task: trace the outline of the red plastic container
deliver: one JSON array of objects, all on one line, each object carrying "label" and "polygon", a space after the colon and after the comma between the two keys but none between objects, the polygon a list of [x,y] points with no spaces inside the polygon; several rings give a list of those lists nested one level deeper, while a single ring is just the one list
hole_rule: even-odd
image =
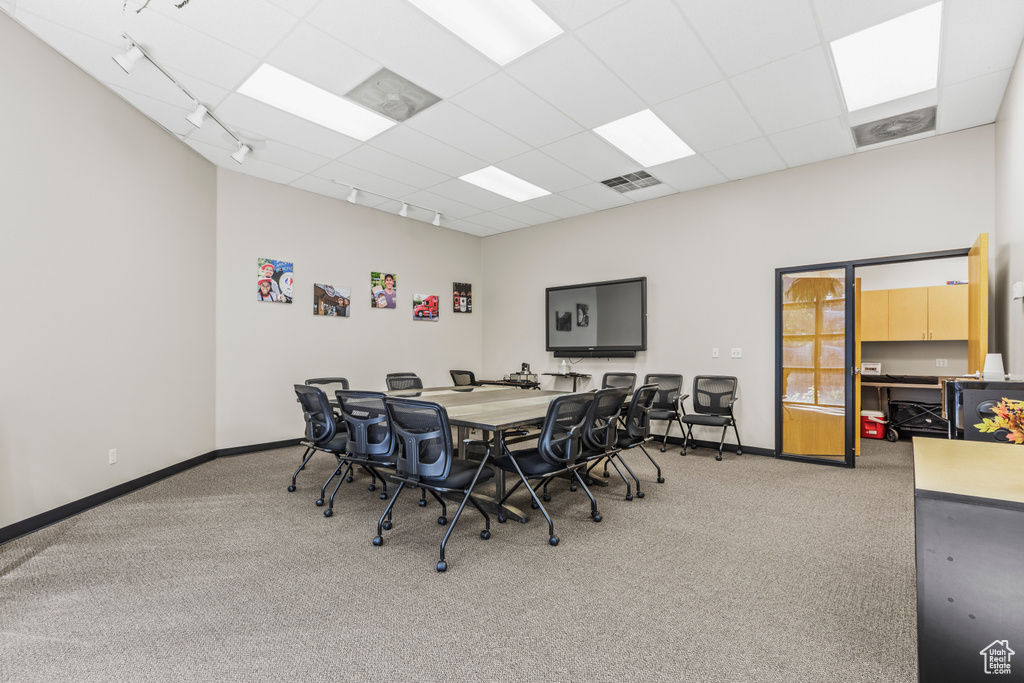
[{"label": "red plastic container", "polygon": [[879,411],[866,410],[861,412],[861,434],[862,438],[882,439],[885,438],[886,424],[885,414]]}]

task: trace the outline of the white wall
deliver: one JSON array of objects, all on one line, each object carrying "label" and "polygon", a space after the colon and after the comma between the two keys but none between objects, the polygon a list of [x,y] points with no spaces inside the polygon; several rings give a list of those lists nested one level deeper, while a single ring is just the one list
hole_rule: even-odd
[{"label": "white wall", "polygon": [[[227,448],[301,437],[304,423],[291,386],[313,376],[344,376],[354,389],[383,390],[387,372],[416,372],[427,386],[451,385],[450,369],[474,370],[480,378],[482,327],[488,300],[480,265],[480,238],[221,169],[218,173],[217,246],[217,448]],[[255,295],[257,259],[263,257],[294,262],[295,294],[293,304],[258,302]],[[351,288],[351,315],[347,318],[313,316],[313,282]],[[398,309],[370,308],[370,271],[391,272],[397,274]],[[439,295],[440,311],[438,322],[413,321],[412,300],[413,293]],[[474,313],[452,313],[452,282],[470,283],[473,287]]]},{"label": "white wall", "polygon": [[995,268],[991,278],[997,322],[995,340],[990,350],[1004,355],[1004,367],[1016,381],[1024,378],[1024,300],[1013,300],[1009,290],[1014,282],[1024,281],[1024,194],[1021,190],[1024,185],[1024,71],[1022,59],[1019,55],[996,122],[996,237],[990,243],[990,249],[994,250]]},{"label": "white wall", "polygon": [[[4,285],[0,308],[3,331],[0,351],[0,528],[214,449],[214,271],[216,179],[213,166],[0,12],[0,122],[0,252],[4,261]],[[118,464],[108,465],[108,449],[117,448]]]},{"label": "white wall", "polygon": [[[985,126],[749,179],[485,238],[482,257],[489,292],[484,340],[484,369],[491,375],[503,374],[526,360],[538,371],[554,371],[558,364],[544,349],[544,287],[648,275],[649,350],[633,360],[582,360],[573,368],[596,376],[586,388],[596,386],[606,371],[678,372],[688,384],[697,373],[737,375],[740,381],[739,423],[744,442],[757,447],[774,448],[774,366],[775,268],[970,247],[979,233],[992,231],[994,224],[994,126]],[[742,359],[728,358],[731,347],[742,348]],[[722,356],[712,360],[711,348],[718,347]],[[529,259],[505,256],[528,253]]]}]

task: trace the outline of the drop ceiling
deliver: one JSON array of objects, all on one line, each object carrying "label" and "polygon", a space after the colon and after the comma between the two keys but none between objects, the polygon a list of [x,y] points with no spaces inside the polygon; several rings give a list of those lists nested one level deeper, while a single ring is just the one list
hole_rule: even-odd
[{"label": "drop ceiling", "polygon": [[[357,187],[357,203],[396,214],[407,201],[409,218],[430,223],[440,211],[442,226],[482,237],[522,228],[993,122],[1024,36],[1024,3],[1019,0],[944,0],[938,88],[850,114],[845,108],[828,42],[931,4],[929,0],[534,0],[565,32],[502,68],[404,0],[163,0],[0,0],[0,8],[60,53],[217,166],[343,200]],[[341,97],[384,68],[441,99],[364,143],[239,94],[237,88],[265,62]],[[643,169],[592,130],[649,107],[697,153],[692,156]],[[236,139],[209,119],[199,129],[186,122],[196,103],[145,59],[128,75],[111,58],[129,47],[123,35],[128,34],[164,69],[253,150],[241,165],[232,160]],[[858,149],[853,127],[936,106],[935,130]],[[550,191],[549,195],[518,203],[458,179],[490,164]],[[601,182],[644,170],[661,182],[622,194]]]}]

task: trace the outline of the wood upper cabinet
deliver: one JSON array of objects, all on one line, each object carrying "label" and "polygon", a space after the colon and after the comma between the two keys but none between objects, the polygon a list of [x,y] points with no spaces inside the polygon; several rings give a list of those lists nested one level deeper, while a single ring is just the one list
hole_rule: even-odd
[{"label": "wood upper cabinet", "polygon": [[888,290],[861,291],[860,319],[861,323],[861,341],[885,341],[889,338],[888,315]]},{"label": "wood upper cabinet", "polygon": [[939,286],[868,291],[862,292],[862,341],[937,340],[962,340],[968,338],[968,285],[944,285]]}]

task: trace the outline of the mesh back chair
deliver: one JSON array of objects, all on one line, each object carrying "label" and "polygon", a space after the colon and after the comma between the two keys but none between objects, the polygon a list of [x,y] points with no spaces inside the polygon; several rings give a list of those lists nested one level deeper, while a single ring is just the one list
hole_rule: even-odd
[{"label": "mesh back chair", "polygon": [[684,414],[680,420],[688,426],[683,445],[683,452],[685,456],[687,443],[693,444],[692,437],[692,429],[694,425],[718,427],[722,428],[719,450],[716,460],[721,460],[727,428],[732,425],[737,439],[737,455],[742,454],[742,447],[732,407],[738,399],[736,395],[738,384],[737,378],[729,376],[696,376],[694,380],[692,398],[693,414]]},{"label": "mesh back chair", "polygon": [[659,388],[650,415],[651,420],[666,421],[666,428],[662,440],[661,452],[665,452],[669,433],[674,419],[679,426],[681,437],[685,432],[685,428],[680,420],[683,413],[681,406],[682,400],[686,396],[681,396],[684,376],[675,374],[647,374],[644,379],[644,384],[656,384]]},{"label": "mesh back chair", "polygon": [[636,478],[626,464],[619,459],[618,430],[619,418],[629,391],[624,387],[604,389],[597,391],[583,430],[583,447],[582,459],[586,460],[588,473],[602,462],[612,464],[626,485],[627,492],[626,499],[633,500],[631,483],[625,478],[619,466],[620,461],[635,481]]},{"label": "mesh back chair", "polygon": [[604,373],[602,380],[602,389],[615,388],[623,388],[627,389],[627,394],[632,392],[634,388],[637,376],[635,373]]},{"label": "mesh back chair", "polygon": [[406,487],[418,487],[430,493],[442,506],[442,513],[438,520],[441,525],[447,524],[447,506],[439,494],[462,494],[462,500],[443,537],[440,547],[440,558],[436,566],[437,571],[446,572],[445,546],[468,501],[483,515],[486,525],[480,536],[485,540],[490,538],[490,518],[472,494],[474,487],[493,477],[493,469],[486,465],[489,453],[485,453],[479,464],[473,461],[454,458],[450,427],[447,414],[444,408],[434,403],[388,396],[384,399],[394,434],[401,446],[395,472],[391,479],[400,483],[380,520],[373,543],[378,546],[383,543],[382,531],[392,528],[391,515],[395,502]]},{"label": "mesh back chair", "polygon": [[423,389],[423,384],[420,378],[414,373],[390,373],[386,375],[386,386],[389,391],[411,389]]},{"label": "mesh back chair", "polygon": [[351,482],[353,469],[357,467],[371,475],[371,482],[367,488],[374,492],[378,478],[382,485],[381,499],[387,499],[387,482],[380,470],[393,470],[395,466],[394,441],[388,421],[382,393],[339,390],[335,394],[343,420],[347,426],[348,438],[344,454],[340,456],[337,468],[324,485],[316,505],[323,506],[327,486],[336,475],[340,477],[330,497],[328,506],[324,513],[325,517],[332,517],[335,497],[343,481]]},{"label": "mesh back chair", "polygon": [[[554,533],[552,520],[537,495],[536,490],[553,477],[564,474],[571,476],[586,492],[591,502],[591,517],[597,522],[602,520],[597,510],[596,501],[577,471],[586,465],[586,461],[580,458],[582,451],[582,433],[590,407],[594,399],[594,393],[561,395],[554,399],[549,405],[536,447],[517,451],[513,455],[506,446],[503,455],[494,462],[496,466],[506,471],[517,473],[520,479],[499,502],[499,510],[512,493],[524,483],[533,500],[530,506],[540,509],[549,525],[549,544],[557,546],[559,539]],[[531,488],[530,479],[540,480],[536,486]],[[498,522],[504,522],[504,516],[499,512]]]},{"label": "mesh back chair", "polygon": [[305,435],[300,444],[306,447],[301,464],[293,475],[288,491],[293,492],[296,488],[296,478],[315,452],[320,451],[332,454],[337,457],[344,453],[347,441],[346,432],[338,430],[332,407],[325,393],[319,387],[304,385],[293,385],[303,413],[305,424]]},{"label": "mesh back chair", "polygon": [[475,375],[472,371],[460,370],[450,370],[451,377],[455,386],[479,386],[476,381]]},{"label": "mesh back chair", "polygon": [[650,439],[650,414],[658,389],[657,384],[644,384],[635,391],[623,422],[623,430],[620,431],[617,445],[619,450],[615,457],[630,473],[634,480],[638,498],[643,498],[644,494],[640,489],[639,480],[628,467],[622,457],[623,454],[635,448],[639,448],[655,466],[658,472],[657,483],[664,483],[660,468],[644,447],[644,443]]},{"label": "mesh back chair", "polygon": [[[350,387],[347,379],[342,377],[325,377],[323,378],[314,378],[305,380],[305,384],[309,386],[316,386],[323,390],[330,401],[333,398],[336,390],[346,390]],[[346,429],[345,423],[341,418],[339,411],[334,410],[335,419],[338,424],[338,428],[342,430]]]}]

